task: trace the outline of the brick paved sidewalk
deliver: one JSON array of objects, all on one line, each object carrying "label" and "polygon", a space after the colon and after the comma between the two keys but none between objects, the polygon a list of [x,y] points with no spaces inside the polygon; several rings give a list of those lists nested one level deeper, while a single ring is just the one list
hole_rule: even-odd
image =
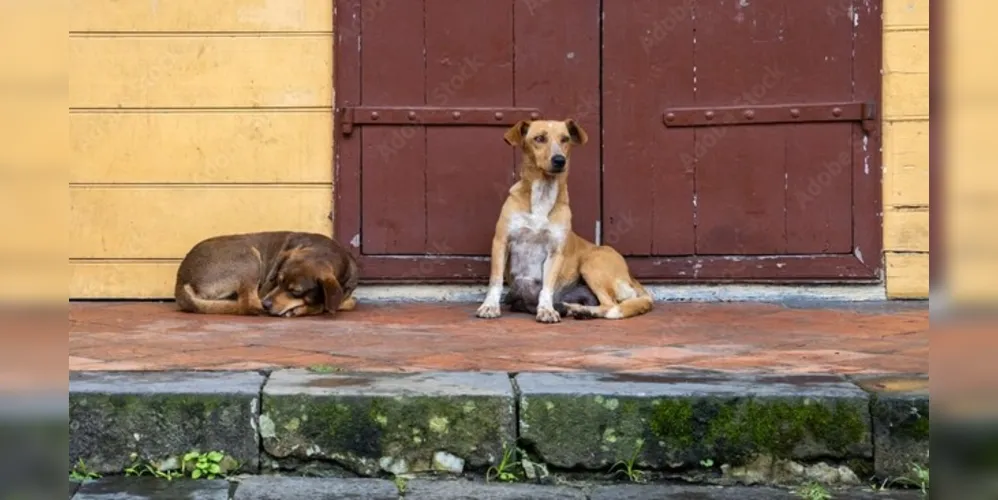
[{"label": "brick paved sidewalk", "polygon": [[474,318],[475,304],[364,304],[337,317],[285,319],[195,315],[177,312],[173,303],[72,303],[70,307],[69,370],[242,370],[323,366],[345,370],[374,371],[480,370],[516,372],[545,371],[657,372],[673,369],[857,374],[887,372],[928,373],[928,303],[891,303],[787,307],[773,304],[739,303],[659,303],[651,314],[623,321],[567,321],[554,325],[537,324],[530,316],[508,313],[498,321]]}]

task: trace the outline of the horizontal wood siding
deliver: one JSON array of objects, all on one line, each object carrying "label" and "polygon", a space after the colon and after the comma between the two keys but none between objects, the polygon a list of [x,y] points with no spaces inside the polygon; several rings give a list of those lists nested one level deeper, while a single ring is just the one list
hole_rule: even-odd
[{"label": "horizontal wood siding", "polygon": [[884,209],[884,240],[887,294],[892,298],[927,298],[929,289],[929,29],[929,0],[884,0],[884,57],[883,113]]},{"label": "horizontal wood siding", "polygon": [[331,233],[332,183],[332,2],[328,0],[172,0],[168,2],[125,2],[110,0],[71,0],[69,53],[70,149],[73,162],[70,177],[70,296],[76,298],[172,298],[175,269],[186,251],[199,240],[216,234],[283,229]]}]

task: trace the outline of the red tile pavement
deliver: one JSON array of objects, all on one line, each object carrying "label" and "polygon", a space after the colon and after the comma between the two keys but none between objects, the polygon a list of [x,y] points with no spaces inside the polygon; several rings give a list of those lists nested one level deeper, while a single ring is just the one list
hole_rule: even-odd
[{"label": "red tile pavement", "polygon": [[361,304],[356,310],[331,317],[283,319],[260,317],[205,316],[178,312],[172,303],[74,303],[70,305],[69,370],[244,370],[322,366],[328,369],[376,371],[471,370],[522,371],[563,371],[570,370],[646,372],[686,369],[796,373],[832,372],[846,374],[895,372],[928,373],[928,305],[905,303],[795,307],[756,303],[659,303],[651,314],[623,321],[567,320],[555,325],[540,324],[527,315],[507,313],[499,320],[475,319],[476,304]]}]

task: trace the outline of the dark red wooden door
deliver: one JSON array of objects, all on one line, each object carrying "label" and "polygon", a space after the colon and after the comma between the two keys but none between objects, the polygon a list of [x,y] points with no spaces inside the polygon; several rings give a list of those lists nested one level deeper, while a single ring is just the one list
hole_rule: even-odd
[{"label": "dark red wooden door", "polygon": [[876,280],[881,272],[880,160],[875,111],[880,89],[880,10],[876,1],[830,2],[811,0],[616,0],[604,2],[603,92],[604,160],[603,192],[604,240],[628,256],[635,275],[650,280]]},{"label": "dark red wooden door", "polygon": [[459,281],[486,277],[492,235],[503,199],[514,180],[517,152],[502,140],[505,128],[527,116],[576,117],[594,140],[575,153],[570,180],[577,232],[593,239],[600,216],[600,46],[600,0],[505,1],[501,0],[338,0],[337,5],[336,98],[337,106],[336,236],[356,249],[366,280]]}]

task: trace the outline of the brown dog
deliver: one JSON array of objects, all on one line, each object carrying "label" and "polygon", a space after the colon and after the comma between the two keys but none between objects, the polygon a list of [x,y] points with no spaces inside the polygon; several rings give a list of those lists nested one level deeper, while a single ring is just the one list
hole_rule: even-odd
[{"label": "brown dog", "polygon": [[492,244],[490,282],[487,296],[477,312],[480,318],[496,318],[501,315],[500,302],[505,277],[511,283],[507,299],[513,310],[535,313],[537,321],[548,323],[558,322],[563,314],[583,318],[623,319],[648,312],[652,307],[652,296],[630,275],[625,259],[610,246],[597,246],[583,239],[572,231],[567,181],[571,145],[584,145],[588,141],[586,132],[572,119],[562,121],[521,121],[505,133],[505,142],[522,149],[520,180],[511,187],[497,223]]},{"label": "brown dog", "polygon": [[213,237],[200,242],[189,251],[178,269],[175,290],[176,302],[182,311],[210,314],[270,315],[284,317],[306,316],[352,309],[356,303],[352,295],[358,283],[358,267],[352,254],[335,240],[319,234],[294,232],[263,232]]}]

